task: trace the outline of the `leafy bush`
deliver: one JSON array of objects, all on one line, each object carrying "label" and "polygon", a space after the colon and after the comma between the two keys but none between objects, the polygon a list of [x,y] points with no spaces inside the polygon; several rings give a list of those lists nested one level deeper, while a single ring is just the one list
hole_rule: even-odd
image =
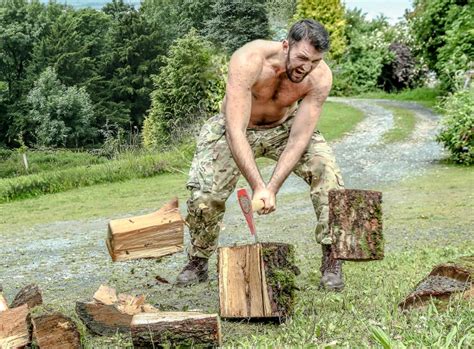
[{"label": "leafy bush", "polygon": [[393,59],[389,62],[383,65],[380,77],[379,78],[379,84],[385,91],[395,91],[410,87],[412,86],[416,76],[416,63],[411,51],[407,45],[400,43],[392,43],[388,48],[393,55]]},{"label": "leafy bush", "polygon": [[455,162],[470,165],[474,163],[474,139],[473,135],[474,129],[474,87],[467,90],[461,90],[454,93],[447,97],[441,107],[445,113],[442,123],[443,127],[437,139],[440,142],[449,150],[451,154],[450,158]]},{"label": "leafy bush", "polygon": [[441,87],[446,91],[453,91],[456,87],[456,73],[472,69],[471,63],[474,52],[474,35],[472,25],[472,18],[474,14],[474,2],[465,0],[414,0],[414,11],[407,15],[411,29],[411,33],[416,41],[419,54],[423,57],[429,68],[436,72],[441,82]]},{"label": "leafy bush", "polygon": [[92,137],[95,132],[91,125],[94,114],[90,98],[84,88],[71,87],[67,87],[60,82],[56,73],[53,69],[48,67],[40,76],[35,85],[28,95],[27,101],[31,109],[29,116],[37,126],[33,132],[36,138],[36,146],[45,146],[49,147],[66,146],[75,146],[84,145]]},{"label": "leafy bush", "polygon": [[164,58],[165,64],[158,75],[154,78],[155,88],[152,94],[152,107],[144,122],[143,135],[144,144],[146,148],[155,148],[167,144],[171,141],[179,141],[184,132],[210,115],[219,111],[219,104],[225,94],[225,78],[226,70],[225,58],[215,53],[211,43],[198,35],[192,30],[189,34],[177,40],[170,49],[168,56]]}]

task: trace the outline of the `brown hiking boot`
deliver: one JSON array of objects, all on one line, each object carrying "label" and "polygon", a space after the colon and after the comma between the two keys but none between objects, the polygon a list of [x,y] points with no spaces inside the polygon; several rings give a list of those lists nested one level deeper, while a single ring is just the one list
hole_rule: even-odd
[{"label": "brown hiking boot", "polygon": [[206,281],[208,278],[208,258],[190,257],[187,265],[183,269],[177,277],[176,281],[176,285],[182,287],[191,285]]},{"label": "brown hiking boot", "polygon": [[321,267],[320,269],[322,276],[319,287],[330,291],[340,291],[344,288],[344,284],[342,274],[342,261],[334,259],[332,255],[332,250],[330,245],[322,245],[322,253],[323,251]]}]

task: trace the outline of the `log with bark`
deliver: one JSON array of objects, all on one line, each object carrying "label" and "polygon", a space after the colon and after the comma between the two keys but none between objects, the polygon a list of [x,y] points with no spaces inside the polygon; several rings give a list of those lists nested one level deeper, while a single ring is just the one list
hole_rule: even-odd
[{"label": "log with bark", "polygon": [[178,199],[173,199],[159,210],[150,214],[122,219],[113,220],[109,222],[108,231],[106,242],[108,249],[113,261],[120,261],[141,258],[155,258],[181,251],[183,248],[184,222],[179,212],[178,203]]},{"label": "log with bark", "polygon": [[113,335],[116,333],[130,333],[130,326],[133,315],[145,312],[156,312],[159,310],[148,304],[145,303],[145,299],[143,295],[135,296],[124,294],[117,294],[115,289],[102,284],[93,296],[93,301],[89,302],[76,302],[76,312],[81,320],[91,332],[100,335]]},{"label": "log with bark", "polygon": [[80,335],[76,325],[71,319],[59,313],[54,313],[52,314],[43,315],[32,318],[33,330],[33,338],[39,348],[56,349],[80,349],[81,347]]},{"label": "log with bark", "polygon": [[41,292],[39,288],[36,284],[30,284],[21,289],[17,294],[14,299],[10,306],[12,308],[18,307],[26,303],[30,309],[34,308],[36,306],[43,304],[42,296]]},{"label": "log with bark", "polygon": [[28,305],[24,304],[20,306],[0,312],[0,348],[22,348],[31,342],[30,328],[31,324]]},{"label": "log with bark", "polygon": [[408,295],[399,305],[400,310],[407,310],[422,307],[429,303],[433,298],[442,301],[447,301],[454,295],[459,294],[466,298],[470,298],[474,297],[474,286],[473,282],[474,268],[474,256],[463,256],[451,262],[435,266],[429,275],[424,278],[415,288],[413,292]]},{"label": "log with bark", "polygon": [[372,191],[348,189],[329,190],[329,227],[331,235],[334,239],[333,246],[333,256],[337,259],[355,261],[380,260],[384,258],[384,242],[382,230],[382,192]]},{"label": "log with bark", "polygon": [[299,271],[295,264],[295,254],[293,245],[281,243],[261,243],[248,245],[218,248],[218,257],[219,289],[220,316],[224,318],[275,318],[282,321],[292,314],[295,300],[295,278]]},{"label": "log with bark", "polygon": [[134,348],[183,347],[217,347],[221,345],[221,334],[219,318],[217,314],[205,314],[197,312],[162,312],[158,313],[143,313],[134,315],[131,325],[131,331]]}]

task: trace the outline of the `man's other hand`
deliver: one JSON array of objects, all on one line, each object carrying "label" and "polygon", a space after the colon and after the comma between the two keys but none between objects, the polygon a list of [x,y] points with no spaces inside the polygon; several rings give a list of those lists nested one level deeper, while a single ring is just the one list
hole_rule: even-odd
[{"label": "man's other hand", "polygon": [[276,194],[275,192],[271,190],[266,188],[261,188],[263,189],[256,189],[253,193],[253,200],[262,200],[264,203],[264,207],[260,210],[256,212],[259,214],[268,214],[276,210]]}]

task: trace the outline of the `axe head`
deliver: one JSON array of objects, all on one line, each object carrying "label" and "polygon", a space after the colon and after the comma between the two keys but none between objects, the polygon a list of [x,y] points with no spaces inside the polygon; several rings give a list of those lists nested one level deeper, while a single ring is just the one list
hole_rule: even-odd
[{"label": "axe head", "polygon": [[252,202],[250,197],[246,189],[239,189],[237,192],[238,199],[239,203],[248,225],[251,233],[255,238],[256,236],[256,232],[254,220],[253,215],[253,211]]}]

